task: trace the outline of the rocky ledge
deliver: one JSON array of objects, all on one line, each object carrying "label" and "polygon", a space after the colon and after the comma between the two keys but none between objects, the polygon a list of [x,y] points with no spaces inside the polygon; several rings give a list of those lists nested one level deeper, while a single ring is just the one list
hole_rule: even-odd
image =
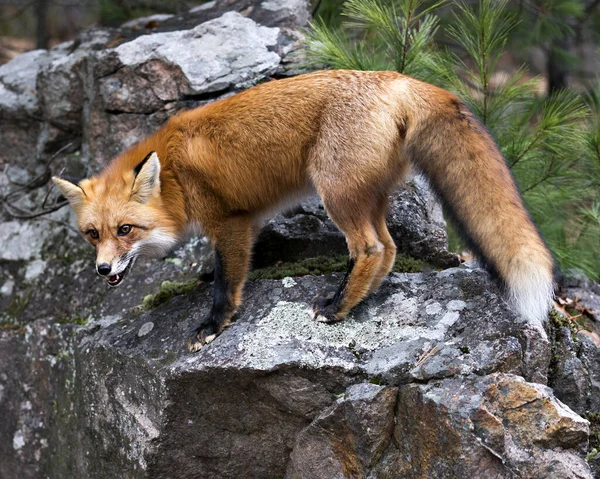
[{"label": "rocky ledge", "polygon": [[[248,284],[245,303],[231,327],[197,354],[187,354],[183,338],[210,308],[209,285],[201,285],[150,310],[102,317],[82,327],[37,321],[18,334],[3,334],[0,343],[3,364],[14,362],[3,373],[3,417],[9,419],[2,444],[10,443],[15,459],[0,466],[6,478],[31,467],[29,477],[42,477],[39,472],[55,477],[173,477],[224,478],[257,477],[290,478],[465,477],[592,478],[585,458],[590,424],[557,399],[544,383],[552,361],[552,347],[543,330],[518,322],[484,271],[463,266],[438,272],[391,274],[381,288],[341,323],[330,325],[315,322],[309,304],[317,292],[342,280],[340,274],[255,281]],[[17,460],[28,457],[40,460],[32,465]]]}]

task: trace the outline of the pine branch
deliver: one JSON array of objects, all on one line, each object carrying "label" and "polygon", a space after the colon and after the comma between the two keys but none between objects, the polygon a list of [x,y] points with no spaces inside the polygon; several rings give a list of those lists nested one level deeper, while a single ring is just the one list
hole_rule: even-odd
[{"label": "pine branch", "polygon": [[401,66],[400,64],[399,72],[402,73],[404,72],[408,45],[410,27],[412,22],[413,6],[413,0],[409,0],[409,5],[405,22],[404,36]]}]

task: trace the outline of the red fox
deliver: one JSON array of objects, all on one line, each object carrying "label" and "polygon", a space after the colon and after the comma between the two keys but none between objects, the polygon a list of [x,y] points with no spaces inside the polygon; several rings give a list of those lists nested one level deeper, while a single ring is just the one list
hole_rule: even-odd
[{"label": "red fox", "polygon": [[114,287],[123,280],[138,255],[160,256],[172,248],[190,227],[199,227],[211,239],[215,252],[213,307],[208,316],[187,341],[191,352],[212,341],[228,324],[242,301],[242,291],[249,265],[253,236],[262,217],[274,208],[313,190],[319,194],[330,217],[345,235],[350,255],[346,277],[333,297],[323,295],[314,301],[315,320],[326,322],[341,321],[353,307],[378,287],[393,266],[396,248],[386,226],[388,194],[412,167],[426,175],[478,256],[500,280],[517,312],[531,320],[544,321],[553,297],[553,259],[524,206],[514,180],[490,134],[458,98],[443,89],[394,72],[320,71],[287,79],[270,81],[228,98],[173,116],[160,130],[117,157],[99,175],[77,182],[57,177],[52,178],[76,212],[80,231],[97,250],[96,269]]}]

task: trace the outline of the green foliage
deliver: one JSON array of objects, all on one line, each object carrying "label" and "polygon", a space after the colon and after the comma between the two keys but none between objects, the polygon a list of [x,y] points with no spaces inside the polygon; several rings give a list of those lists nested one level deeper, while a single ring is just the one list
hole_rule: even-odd
[{"label": "green foliage", "polygon": [[311,4],[313,12],[313,18],[330,26],[339,26],[341,9],[344,2],[343,0],[312,0]]},{"label": "green foliage", "polygon": [[585,6],[584,2],[576,0],[535,0],[527,3],[526,7],[531,15],[523,16],[527,20],[526,25],[529,34],[535,43],[542,43],[565,38],[574,35],[572,19],[577,19],[582,17],[585,12]]},{"label": "green foliage", "polygon": [[444,0],[425,7],[423,0],[404,0],[392,3],[382,2],[378,0],[349,0],[344,4],[342,15],[347,18],[342,29],[331,28],[322,21],[315,21],[307,35],[307,45],[311,66],[326,64],[333,68],[372,70],[394,70],[414,76],[427,79],[434,74],[433,68],[438,56],[432,46],[433,37],[438,27],[438,18],[430,14],[432,10],[442,5]]},{"label": "green foliage", "polygon": [[66,316],[58,318],[57,321],[60,324],[75,324],[80,325],[82,326],[87,324],[88,322],[88,318],[83,317],[79,315],[76,314],[72,316]]},{"label": "green foliage", "polygon": [[335,272],[342,272],[346,270],[348,261],[347,255],[336,255],[334,256],[322,256],[303,259],[296,262],[282,262],[275,265],[254,270],[249,273],[248,279],[252,280],[263,279],[282,279],[286,277],[297,276],[329,274]]},{"label": "green foliage", "polygon": [[[341,13],[346,20],[339,28],[330,28],[322,22],[314,24],[307,37],[307,54],[311,65],[363,70],[393,70],[419,78],[455,92],[483,122],[492,133],[514,174],[530,211],[563,270],[578,269],[596,280],[600,275],[600,85],[587,99],[572,91],[559,91],[542,100],[535,90],[539,79],[528,79],[525,66],[510,72],[502,71],[498,66],[509,40],[518,29],[517,16],[507,0],[480,0],[475,8],[463,1],[453,2],[440,9],[441,3],[418,0],[347,0]],[[549,3],[553,15],[579,16],[580,10],[573,0],[557,0]],[[552,39],[569,34],[567,25],[547,26],[540,16],[537,35]],[[451,19],[440,32],[437,12],[448,12]],[[439,45],[436,38],[443,38],[454,46],[453,50]]]}]

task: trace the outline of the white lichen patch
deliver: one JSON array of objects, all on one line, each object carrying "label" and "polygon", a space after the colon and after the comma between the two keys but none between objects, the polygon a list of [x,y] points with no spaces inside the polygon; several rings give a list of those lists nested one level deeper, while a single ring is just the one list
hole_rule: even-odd
[{"label": "white lichen patch", "polygon": [[466,302],[465,302],[461,300],[450,300],[446,306],[447,309],[451,311],[461,311],[467,306]]},{"label": "white lichen patch", "polygon": [[22,430],[17,430],[14,435],[13,438],[13,449],[18,450],[25,446],[25,438]]},{"label": "white lichen patch", "polygon": [[9,221],[0,223],[0,244],[3,246],[0,249],[0,260],[28,260],[39,256],[47,233],[43,225],[33,222],[27,222]]},{"label": "white lichen patch", "polygon": [[420,284],[426,282],[422,274],[416,273],[394,273],[388,276],[388,281],[393,284],[409,283],[410,284]]},{"label": "white lichen patch", "polygon": [[293,278],[289,277],[286,277],[282,279],[282,284],[284,288],[290,288],[296,286],[297,283],[296,282]]},{"label": "white lichen patch", "polygon": [[0,295],[8,296],[12,295],[15,286],[15,282],[11,279],[10,279],[6,281],[5,281],[0,289]]},{"label": "white lichen patch", "polygon": [[137,333],[138,337],[142,337],[152,331],[154,327],[154,323],[152,322],[147,322],[142,325]]},{"label": "white lichen patch", "polygon": [[427,314],[432,315],[437,314],[442,310],[442,306],[439,302],[435,302],[428,305],[427,305],[425,309]]},{"label": "white lichen patch", "polygon": [[451,326],[459,319],[459,313],[455,311],[450,311],[446,313],[445,313],[442,319],[441,319],[436,327],[436,329],[442,329],[445,331],[444,332]]},{"label": "white lichen patch", "polygon": [[189,11],[189,13],[196,13],[200,11],[211,9],[216,5],[216,0],[213,0],[208,2],[192,8]]},{"label": "white lichen patch", "polygon": [[42,260],[34,260],[28,264],[25,273],[25,280],[32,281],[38,278],[45,271],[46,267],[46,261]]},{"label": "white lichen patch", "polygon": [[[324,324],[314,320],[312,308],[305,303],[281,301],[245,335],[237,346],[245,360],[260,368],[268,368],[282,362],[296,361],[311,366],[340,366],[346,368],[355,367],[356,361],[343,354],[332,354],[332,349],[347,351],[351,349],[358,352],[375,351],[388,347],[396,343],[423,338],[436,341],[443,340],[448,328],[459,319],[459,313],[455,311],[446,311],[438,322],[430,325],[419,314],[421,306],[416,298],[406,298],[405,293],[399,292],[390,296],[383,304],[367,308],[368,315],[359,319],[351,313],[345,320],[335,324]],[[436,307],[430,304],[438,315],[443,312],[442,306]]]}]

